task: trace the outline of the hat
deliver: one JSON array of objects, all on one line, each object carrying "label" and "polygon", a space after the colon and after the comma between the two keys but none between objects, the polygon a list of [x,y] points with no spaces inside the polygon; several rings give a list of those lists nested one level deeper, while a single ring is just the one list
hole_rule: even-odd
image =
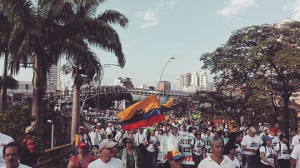
[{"label": "hat", "polygon": [[79,129],[84,129],[84,126],[80,126]]},{"label": "hat", "polygon": [[91,129],[95,128],[95,125],[93,125],[92,124]]},{"label": "hat", "polygon": [[272,140],[272,138],[266,135],[264,136],[263,137],[263,141]]},{"label": "hat", "polygon": [[276,132],[276,129],[274,128],[270,128],[269,131],[272,132]]},{"label": "hat", "polygon": [[169,151],[167,155],[168,160],[175,160],[180,159],[185,157],[186,156],[182,155],[182,153],[178,151],[174,150],[170,151]]},{"label": "hat", "polygon": [[112,123],[109,123],[108,126],[112,126]]},{"label": "hat", "polygon": [[279,137],[280,140],[284,139],[282,138],[286,138],[288,137],[284,134],[280,134]]},{"label": "hat", "polygon": [[264,127],[263,129],[264,131],[268,131],[268,127]]},{"label": "hat", "polygon": [[152,127],[148,130],[152,131],[155,131],[155,128]]},{"label": "hat", "polygon": [[85,143],[81,142],[83,143],[79,143],[78,148],[78,149],[82,149],[84,146],[86,148],[87,147]]},{"label": "hat", "polygon": [[276,133],[280,133],[281,131],[279,128],[276,132]]},{"label": "hat", "polygon": [[97,123],[97,126],[103,125],[101,123]]},{"label": "hat", "polygon": [[34,131],[34,130],[33,126],[28,126],[27,128],[26,126],[25,133],[30,133]]},{"label": "hat", "polygon": [[103,139],[99,145],[99,150],[103,149],[104,148],[112,148],[116,146],[117,144],[118,143],[114,142],[110,139],[104,139],[104,141]]}]

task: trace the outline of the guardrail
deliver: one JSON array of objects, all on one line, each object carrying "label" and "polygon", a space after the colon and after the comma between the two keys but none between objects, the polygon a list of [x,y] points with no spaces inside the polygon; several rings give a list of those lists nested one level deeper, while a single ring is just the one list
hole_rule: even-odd
[{"label": "guardrail", "polygon": [[70,158],[70,154],[71,144],[65,144],[67,145],[63,145],[49,149],[45,150],[45,152],[40,158],[39,156],[38,163],[34,166],[37,168],[63,168],[67,167],[68,162]]}]

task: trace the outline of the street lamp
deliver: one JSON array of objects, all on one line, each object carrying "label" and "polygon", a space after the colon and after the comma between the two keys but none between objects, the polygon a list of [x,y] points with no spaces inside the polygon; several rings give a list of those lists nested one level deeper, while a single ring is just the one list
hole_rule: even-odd
[{"label": "street lamp", "polygon": [[[158,85],[158,90],[160,85],[160,84],[163,73],[165,69],[169,62],[173,59],[176,59],[174,57],[170,57],[169,59],[163,68],[161,73]],[[160,100],[160,94],[159,96],[159,102]]]}]

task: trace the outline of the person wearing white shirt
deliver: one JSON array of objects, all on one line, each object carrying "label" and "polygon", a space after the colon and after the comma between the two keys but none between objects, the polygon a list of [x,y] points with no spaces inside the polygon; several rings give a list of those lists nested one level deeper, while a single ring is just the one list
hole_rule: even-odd
[{"label": "person wearing white shirt", "polygon": [[292,145],[293,147],[297,145],[298,143],[299,145],[300,140],[299,142],[300,138],[300,128],[297,129],[297,133],[294,137],[293,135],[292,141]]},{"label": "person wearing white shirt", "polygon": [[290,144],[287,140],[287,137],[283,134],[282,133],[279,137],[280,141],[276,146],[275,150],[277,154],[278,158],[278,163],[275,165],[279,165],[279,167],[290,167],[290,154],[292,150],[292,146]]},{"label": "person wearing white shirt", "polygon": [[250,126],[248,135],[244,136],[244,137],[241,143],[242,147],[242,151],[243,150],[246,157],[246,161],[248,166],[248,168],[257,168],[259,163],[259,160],[257,160],[255,154],[256,156],[256,150],[258,150],[261,143],[261,139],[256,135],[255,136],[256,130],[254,127],[251,127]]},{"label": "person wearing white shirt", "polygon": [[0,132],[0,152],[1,150],[0,155],[0,167],[5,165],[5,161],[3,157],[3,154],[2,150],[3,152],[3,147],[9,143],[14,141],[13,138],[7,135],[3,134]]},{"label": "person wearing white shirt", "polygon": [[15,142],[11,142],[7,144],[6,144],[1,152],[2,153],[4,153],[3,157],[5,161],[5,164],[2,166],[0,168],[30,168],[29,166],[22,164],[19,163],[20,158],[22,153],[22,149],[21,145]]},{"label": "person wearing white shirt", "polygon": [[206,158],[202,160],[198,166],[198,168],[235,168],[233,162],[229,159],[223,156],[224,150],[224,141],[222,137],[218,136],[214,136],[211,141],[210,144],[212,150],[212,154]]},{"label": "person wearing white shirt", "polygon": [[189,133],[186,129],[186,125],[183,125],[181,130],[179,132],[178,130],[178,135],[181,136],[188,136]]},{"label": "person wearing white shirt", "polygon": [[91,132],[90,130],[89,135],[91,139],[91,143],[92,147],[96,147],[94,148],[98,149],[99,144],[102,139],[100,134],[96,131],[96,127],[93,125],[91,128]]},{"label": "person wearing white shirt", "polygon": [[177,128],[175,127],[173,127],[170,133],[168,129],[167,131],[167,127],[166,125],[165,130],[166,134],[168,138],[167,141],[167,150],[169,151],[176,150],[174,151],[179,151],[179,140],[177,134]]},{"label": "person wearing white shirt", "polygon": [[224,149],[224,157],[229,159],[230,160],[231,160],[234,165],[234,167],[232,168],[240,168],[240,163],[236,156],[236,150],[237,146],[233,143],[226,143]]}]

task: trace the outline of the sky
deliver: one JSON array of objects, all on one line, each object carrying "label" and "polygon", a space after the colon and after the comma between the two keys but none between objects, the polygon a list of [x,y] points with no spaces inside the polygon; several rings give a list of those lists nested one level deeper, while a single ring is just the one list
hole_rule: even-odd
[{"label": "sky", "polygon": [[[162,74],[161,80],[171,82],[171,90],[179,90],[179,77],[183,74],[201,71],[202,64],[199,59],[203,53],[211,52],[226,42],[229,38],[233,31],[249,26],[255,25],[270,24],[289,18],[300,22],[300,0],[187,0],[108,0],[99,6],[98,10],[98,14],[108,9],[120,11],[128,18],[129,22],[128,27],[124,29],[117,25],[112,26],[118,32],[126,59],[126,63],[124,69],[116,66],[105,67],[102,85],[113,85],[114,79],[120,77],[127,77],[132,79],[133,84],[137,87],[143,84],[150,86],[156,86]],[[98,55],[102,65],[107,64],[117,64],[117,59],[115,55],[93,47],[93,51]],[[22,81],[31,81],[32,77],[32,69],[23,70],[23,68],[15,78]],[[62,83],[66,85],[68,81],[71,86],[72,81],[70,76],[62,76]],[[208,70],[208,82],[213,82]],[[168,64],[162,73],[164,67],[171,57],[174,57]],[[3,58],[0,58],[0,65],[3,65]]]}]

